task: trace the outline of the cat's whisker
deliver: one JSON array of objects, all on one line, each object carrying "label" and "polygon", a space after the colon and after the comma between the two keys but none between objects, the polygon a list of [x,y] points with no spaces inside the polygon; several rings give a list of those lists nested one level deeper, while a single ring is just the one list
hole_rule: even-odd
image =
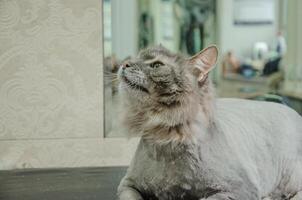
[{"label": "cat's whisker", "polygon": [[104,74],[118,74],[116,72],[108,71],[103,71]]},{"label": "cat's whisker", "polygon": [[103,80],[110,81],[115,81],[120,79],[117,77],[105,77],[105,79]]},{"label": "cat's whisker", "polygon": [[105,78],[117,78],[119,76],[115,75],[104,75]]},{"label": "cat's whisker", "polygon": [[115,84],[119,82],[119,80],[117,79],[113,79],[109,80],[104,80],[104,83],[109,84]]}]

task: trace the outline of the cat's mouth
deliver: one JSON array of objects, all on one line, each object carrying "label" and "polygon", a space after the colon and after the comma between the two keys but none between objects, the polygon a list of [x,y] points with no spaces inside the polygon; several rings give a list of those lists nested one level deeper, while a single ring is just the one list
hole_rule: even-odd
[{"label": "cat's mouth", "polygon": [[126,84],[133,89],[143,91],[141,92],[149,93],[149,91],[147,89],[140,85],[136,84],[132,82],[124,76],[123,75],[123,79]]}]

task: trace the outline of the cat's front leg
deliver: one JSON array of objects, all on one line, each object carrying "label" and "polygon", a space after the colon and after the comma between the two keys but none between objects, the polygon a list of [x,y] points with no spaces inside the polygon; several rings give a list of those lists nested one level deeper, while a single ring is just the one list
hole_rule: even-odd
[{"label": "cat's front leg", "polygon": [[121,200],[143,200],[143,198],[139,192],[135,188],[132,182],[130,181],[125,177],[121,182],[118,188],[118,199]]},{"label": "cat's front leg", "polygon": [[298,192],[293,198],[290,199],[293,200],[302,200],[302,191]]},{"label": "cat's front leg", "polygon": [[218,193],[207,198],[200,199],[203,200],[238,200],[236,199],[234,194],[225,192],[226,193]]},{"label": "cat's front leg", "polygon": [[143,200],[142,196],[133,188],[127,187],[129,188],[124,188],[118,195],[118,199],[121,200]]}]

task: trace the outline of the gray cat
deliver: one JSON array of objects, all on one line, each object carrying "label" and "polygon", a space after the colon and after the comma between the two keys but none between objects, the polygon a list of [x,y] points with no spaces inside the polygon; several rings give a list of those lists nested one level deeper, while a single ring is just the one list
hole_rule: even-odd
[{"label": "gray cat", "polygon": [[234,99],[215,99],[208,74],[216,63],[218,51],[214,45],[189,58],[173,53],[160,46],[141,51],[137,57],[124,63],[119,71],[120,85],[120,90],[123,100],[124,120],[130,134],[134,136],[141,136],[141,140],[133,160],[118,189],[119,200],[140,200],[144,199],[173,200],[240,200],[281,199],[302,200],[302,118],[294,111],[282,105],[273,103]]}]

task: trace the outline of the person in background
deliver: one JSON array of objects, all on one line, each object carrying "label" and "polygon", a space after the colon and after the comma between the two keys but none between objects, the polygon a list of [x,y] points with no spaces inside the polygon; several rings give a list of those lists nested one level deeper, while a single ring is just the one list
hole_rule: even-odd
[{"label": "person in background", "polygon": [[270,59],[265,65],[263,72],[263,76],[268,76],[274,73],[279,71],[279,65],[283,57],[285,56],[287,49],[286,41],[281,31],[278,31],[276,40],[275,48],[276,55],[275,57]]},{"label": "person in background", "polygon": [[240,66],[240,62],[238,58],[236,57],[232,51],[229,51],[224,58],[222,63],[223,71],[223,76],[226,76],[228,74],[234,74],[239,72]]},{"label": "person in background", "polygon": [[222,63],[223,71],[223,76],[225,77],[229,74],[240,74],[247,78],[252,78],[254,75],[255,77],[255,71],[256,71],[250,63],[246,62],[241,62],[235,55],[232,51],[228,51]]},{"label": "person in background", "polygon": [[276,52],[278,53],[279,57],[283,57],[286,53],[287,49],[286,41],[281,31],[278,31],[277,35],[276,46]]}]

